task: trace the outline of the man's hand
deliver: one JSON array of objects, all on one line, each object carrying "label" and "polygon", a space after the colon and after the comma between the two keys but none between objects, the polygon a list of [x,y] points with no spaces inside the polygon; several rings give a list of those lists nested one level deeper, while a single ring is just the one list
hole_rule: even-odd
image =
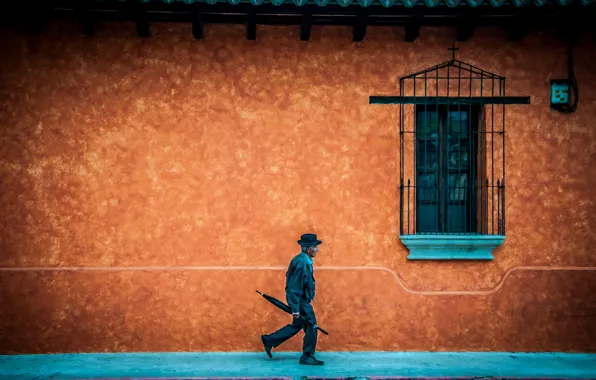
[{"label": "man's hand", "polygon": [[294,313],[292,313],[292,315],[294,319],[298,319],[300,315],[300,313],[298,312]]}]

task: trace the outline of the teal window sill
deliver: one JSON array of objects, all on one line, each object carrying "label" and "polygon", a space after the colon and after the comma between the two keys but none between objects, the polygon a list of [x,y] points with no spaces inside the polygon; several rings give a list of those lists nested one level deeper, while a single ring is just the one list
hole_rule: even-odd
[{"label": "teal window sill", "polygon": [[411,260],[493,260],[494,257],[492,253],[494,249],[503,243],[505,235],[400,235],[400,239],[410,252],[406,259]]}]

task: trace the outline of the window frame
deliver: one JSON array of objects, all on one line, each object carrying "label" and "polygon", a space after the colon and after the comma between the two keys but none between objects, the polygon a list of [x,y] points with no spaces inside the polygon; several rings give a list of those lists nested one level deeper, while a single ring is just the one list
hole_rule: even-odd
[{"label": "window frame", "polygon": [[[478,204],[478,190],[481,185],[483,170],[487,161],[478,156],[483,153],[482,146],[482,124],[481,120],[482,110],[480,105],[440,104],[431,103],[427,104],[416,104],[414,110],[415,122],[414,165],[416,190],[415,199],[415,234],[474,234],[479,233],[480,226],[478,225],[480,208]],[[436,132],[438,136],[436,154],[436,169],[429,169],[428,164],[421,168],[419,164],[420,153],[419,148],[421,143],[432,141],[432,137],[427,137],[429,133],[433,133],[434,129],[423,131],[424,126],[422,120],[426,115],[436,113]],[[467,170],[462,172],[459,161],[457,170],[449,167],[449,150],[456,141],[461,146],[462,141],[467,144]],[[421,174],[437,173],[436,177],[439,196],[436,200],[421,200]],[[454,230],[449,221],[450,205],[454,205],[458,202],[462,202],[465,207],[464,216],[464,230]],[[452,131],[453,124],[448,120],[451,112],[467,112],[467,121],[466,125],[467,135],[465,140],[461,139],[461,128],[458,133]],[[433,204],[437,204],[436,230],[428,230],[423,227],[425,218],[421,212],[421,204]],[[464,201],[450,198],[457,197],[462,193],[460,188],[452,188],[449,184],[451,174],[467,174],[467,180],[464,192]],[[459,139],[455,140],[450,134],[457,133]],[[456,178],[457,182],[462,178]]]}]

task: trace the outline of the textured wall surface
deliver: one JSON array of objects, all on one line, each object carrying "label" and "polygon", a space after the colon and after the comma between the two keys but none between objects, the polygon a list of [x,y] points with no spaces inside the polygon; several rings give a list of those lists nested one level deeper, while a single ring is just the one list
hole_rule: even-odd
[{"label": "textured wall surface", "polygon": [[[106,351],[226,351],[261,350],[259,338],[290,320],[254,292],[255,288],[283,299],[284,268],[298,251],[296,241],[303,232],[316,232],[324,242],[314,265],[318,292],[314,306],[320,323],[331,335],[320,335],[319,350],[433,350],[596,351],[596,273],[596,209],[594,203],[596,148],[596,73],[592,69],[596,47],[585,41],[576,51],[576,72],[580,88],[580,107],[575,114],[565,115],[549,110],[549,82],[566,75],[566,45],[546,32],[535,32],[519,43],[508,43],[500,30],[479,29],[472,39],[460,44],[459,59],[508,78],[508,95],[531,97],[531,104],[507,108],[507,237],[491,262],[407,262],[407,251],[399,240],[399,167],[398,106],[368,105],[368,96],[399,94],[395,78],[448,60],[454,32],[448,29],[424,29],[416,43],[404,43],[400,30],[370,27],[363,43],[352,43],[350,28],[314,27],[309,43],[299,41],[299,28],[259,27],[257,41],[247,41],[242,26],[207,26],[205,41],[193,41],[189,25],[154,25],[151,39],[138,39],[133,24],[104,25],[93,39],[80,36],[75,25],[60,24],[37,36],[24,36],[5,31],[0,36],[0,288],[0,352],[7,353]],[[278,349],[299,350],[302,339],[297,337]]]}]

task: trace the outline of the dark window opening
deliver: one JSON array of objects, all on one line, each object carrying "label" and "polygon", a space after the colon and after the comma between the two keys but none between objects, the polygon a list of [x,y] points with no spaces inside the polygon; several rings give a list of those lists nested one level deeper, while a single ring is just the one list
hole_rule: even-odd
[{"label": "dark window opening", "polygon": [[483,160],[478,160],[479,122],[479,106],[439,105],[416,105],[415,159],[416,177],[416,233],[478,233],[478,214],[479,174]]}]

